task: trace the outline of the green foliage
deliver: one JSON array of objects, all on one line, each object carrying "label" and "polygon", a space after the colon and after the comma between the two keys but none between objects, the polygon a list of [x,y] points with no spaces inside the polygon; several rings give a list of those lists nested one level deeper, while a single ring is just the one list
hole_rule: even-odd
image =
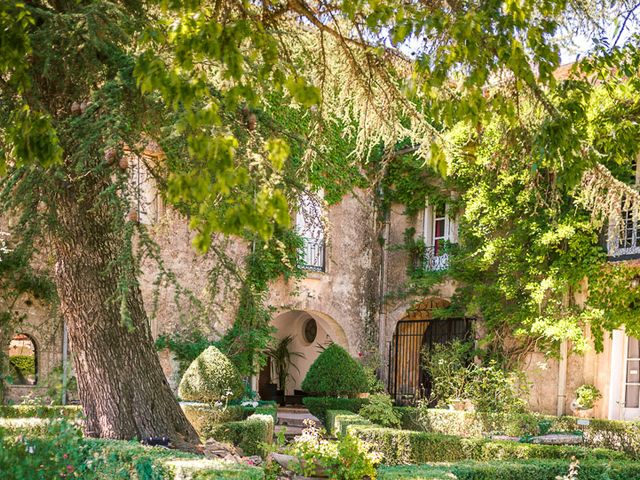
[{"label": "green foliage", "polygon": [[589,425],[583,429],[577,423],[578,418],[567,416],[560,417],[543,415],[535,413],[494,413],[461,411],[408,407],[395,407],[402,418],[403,428],[457,436],[482,438],[492,434],[504,434],[514,436],[532,436],[545,434],[550,431],[559,432],[568,432],[583,431],[584,445],[596,448],[603,448],[621,451],[633,458],[640,457],[640,422],[597,419],[591,419]]},{"label": "green foliage", "polygon": [[352,358],[346,350],[337,344],[332,344],[324,350],[312,364],[302,384],[302,389],[314,395],[335,396],[343,396],[352,397],[360,393],[368,391],[367,377],[362,366],[356,360]]},{"label": "green foliage", "polygon": [[306,408],[307,407],[311,414],[315,416],[327,426],[327,412],[331,410],[342,411],[347,411],[357,413],[363,406],[367,404],[369,400],[366,398],[344,398],[322,397],[304,397],[302,401]]},{"label": "green foliage", "polygon": [[241,448],[245,455],[257,455],[266,456],[268,448],[264,445],[272,443],[274,432],[274,421],[272,415],[254,414],[245,419],[247,420],[229,422],[217,424],[209,424],[204,426],[200,434],[203,439],[213,438],[219,441],[229,442]]},{"label": "green foliage", "polygon": [[432,349],[423,353],[425,367],[431,378],[433,386],[432,393],[432,398],[420,402],[421,408],[426,409],[435,400],[439,406],[446,406],[459,401],[466,400],[471,401],[477,411],[497,413],[520,413],[527,409],[528,385],[522,372],[514,371],[506,371],[496,361],[491,360],[485,365],[481,365],[471,362],[472,346],[469,342],[454,341],[448,344],[435,344]]},{"label": "green foliage", "polygon": [[278,341],[278,339],[276,345],[269,348],[266,352],[267,356],[272,360],[278,379],[278,385],[281,390],[286,390],[286,383],[290,375],[289,371],[292,366],[299,370],[293,362],[293,358],[304,358],[304,354],[297,352],[293,352],[288,349],[293,341],[293,336],[288,335]]},{"label": "green foliage", "polygon": [[400,427],[400,418],[394,409],[391,397],[385,393],[380,393],[369,396],[369,403],[363,406],[359,411],[359,415],[372,422],[373,423],[386,427]]},{"label": "green foliage", "polygon": [[[447,480],[454,478],[461,480],[534,480],[564,478],[569,468],[568,460],[508,460],[477,462],[467,461],[444,465],[421,465],[382,467],[378,470],[378,479],[383,480]],[[613,462],[593,461],[579,461],[579,473],[577,478],[581,480],[640,480],[640,468],[636,462],[629,462],[619,461]]]},{"label": "green foliage", "polygon": [[463,460],[487,461],[497,459],[530,459],[534,458],[567,459],[573,456],[579,459],[600,460],[624,460],[630,458],[623,453],[611,450],[581,447],[528,444],[515,442],[502,442],[476,438],[466,438],[432,433],[401,430],[381,427],[373,425],[353,424],[347,427],[347,433],[376,446],[377,451],[381,453],[385,464],[390,465],[411,463],[416,464],[434,462],[451,462]]},{"label": "green foliage", "polygon": [[348,426],[353,424],[362,425],[370,425],[373,423],[360,415],[347,410],[326,410],[326,427],[329,432],[334,435],[341,434],[346,435]]},{"label": "green foliage", "polygon": [[363,478],[376,478],[375,466],[380,460],[379,455],[373,452],[373,448],[356,438],[348,435],[339,435],[337,441],[332,441],[322,438],[324,432],[310,425],[302,433],[285,451],[297,458],[297,462],[292,462],[291,466],[295,472],[307,476],[317,476],[318,472],[331,478],[337,478],[347,480],[359,480]]},{"label": "green foliage", "polygon": [[35,355],[14,355],[9,357],[9,363],[24,376],[28,376],[35,375],[36,371],[35,366]]},{"label": "green foliage", "polygon": [[160,335],[156,340],[156,348],[159,350],[168,349],[174,354],[179,366],[179,373],[182,375],[192,362],[207,348],[213,344],[200,330],[193,330],[188,333],[177,333]]},{"label": "green foliage", "polygon": [[[28,430],[19,435],[15,434],[8,436],[0,428],[0,469],[3,473],[3,479],[12,480],[49,480],[53,478],[81,478],[85,480],[96,480],[108,478],[135,478],[141,480],[166,480],[175,478],[179,470],[184,475],[186,469],[193,478],[210,479],[238,478],[257,480],[262,480],[262,470],[244,465],[204,459],[200,456],[162,448],[146,447],[134,441],[100,440],[83,438],[79,428],[65,421],[55,420],[45,425],[44,435],[35,436]],[[180,464],[184,461],[188,461],[188,467]]]},{"label": "green foliage", "polygon": [[588,409],[593,408],[596,401],[603,397],[598,389],[594,385],[590,384],[582,385],[576,389],[576,403],[578,407],[584,409]]},{"label": "green foliage", "polygon": [[19,404],[17,405],[6,405],[0,406],[0,418],[52,418],[59,417],[74,418],[82,415],[82,407],[75,405],[41,405]]},{"label": "green foliage", "polygon": [[226,401],[240,396],[244,390],[241,378],[237,369],[224,354],[219,351],[216,347],[210,346],[199,355],[186,370],[179,385],[179,396],[184,400],[211,403]]}]

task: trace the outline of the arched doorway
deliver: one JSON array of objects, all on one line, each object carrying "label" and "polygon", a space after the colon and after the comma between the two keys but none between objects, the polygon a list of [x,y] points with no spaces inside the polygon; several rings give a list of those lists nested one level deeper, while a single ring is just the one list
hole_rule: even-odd
[{"label": "arched doorway", "polygon": [[[301,385],[311,365],[323,350],[332,343],[336,343],[348,349],[348,344],[345,332],[339,324],[332,318],[325,313],[309,310],[292,310],[283,313],[274,318],[272,324],[276,329],[275,342],[286,342],[286,348],[290,362],[285,384],[285,394],[289,403],[299,403],[304,393],[301,389]],[[258,381],[258,391],[262,398],[271,398],[275,389],[282,390],[279,380],[282,376],[277,369],[277,361],[270,357],[267,364],[260,373]]]},{"label": "arched doorway", "polygon": [[28,335],[23,333],[18,333],[14,335],[9,343],[8,355],[9,365],[9,374],[11,378],[11,383],[15,385],[24,385],[22,386],[36,385],[38,378],[38,360],[36,344],[34,340]]},{"label": "arched doorway", "polygon": [[447,343],[455,339],[460,339],[468,337],[471,331],[471,319],[465,318],[440,318],[433,315],[437,310],[448,307],[450,303],[446,300],[439,298],[428,298],[413,306],[397,324],[389,346],[389,378],[388,391],[398,404],[409,404],[429,394],[431,389],[431,382],[422,367],[422,351],[435,343]]}]

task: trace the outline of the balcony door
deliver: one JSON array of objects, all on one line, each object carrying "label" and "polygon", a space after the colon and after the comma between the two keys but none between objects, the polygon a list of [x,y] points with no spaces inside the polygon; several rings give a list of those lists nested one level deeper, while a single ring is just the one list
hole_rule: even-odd
[{"label": "balcony door", "polygon": [[325,271],[325,237],[323,219],[323,208],[321,202],[321,193],[314,195],[304,194],[300,196],[298,208],[296,215],[296,230],[303,240],[303,249],[300,256],[301,267],[307,270],[317,271],[321,272]]}]

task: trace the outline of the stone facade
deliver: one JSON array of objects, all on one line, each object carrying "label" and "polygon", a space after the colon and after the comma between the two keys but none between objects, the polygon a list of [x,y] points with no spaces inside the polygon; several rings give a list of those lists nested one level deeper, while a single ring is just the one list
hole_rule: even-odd
[{"label": "stone facade", "polygon": [[[298,281],[276,280],[271,286],[267,301],[275,310],[273,320],[279,340],[290,334],[294,338],[291,349],[305,355],[296,359],[287,388],[288,395],[298,390],[306,372],[324,344],[331,341],[341,344],[354,356],[371,355],[378,359],[379,373],[386,385],[392,384],[390,365],[406,375],[420,375],[419,367],[405,358],[406,368],[392,358],[394,337],[399,328],[419,327],[414,336],[417,352],[433,321],[430,308],[445,305],[455,291],[455,285],[449,282],[438,286],[430,299],[395,295],[406,282],[410,259],[408,251],[386,247],[403,243],[406,230],[412,228],[420,237],[429,230],[434,212],[428,210],[414,217],[405,216],[403,205],[393,205],[383,218],[375,206],[374,191],[356,190],[326,212],[329,228],[326,233],[323,271],[308,271],[306,277]],[[181,329],[200,328],[213,337],[220,336],[233,320],[236,306],[232,282],[219,291],[214,302],[210,302],[209,273],[219,260],[211,253],[205,256],[195,253],[191,245],[193,236],[183,218],[168,210],[158,208],[149,228],[160,247],[163,265],[175,274],[179,284],[187,286],[196,298],[209,305],[205,316],[198,316],[185,300],[176,299],[176,287],[170,284],[155,286],[158,270],[157,263],[148,261],[145,265],[142,283],[145,303],[151,315],[152,335],[170,334]],[[530,354],[523,363],[533,387],[530,402],[533,409],[547,413],[569,413],[576,388],[585,383],[594,383],[604,395],[596,407],[595,415],[604,418],[632,418],[640,414],[624,407],[623,392],[626,339],[623,332],[615,332],[605,341],[604,352],[597,354],[593,351],[561,360],[547,358],[541,353]],[[34,339],[37,347],[39,381],[62,363],[62,321],[49,314],[43,305],[23,305],[27,320],[18,330]],[[216,239],[216,246],[240,263],[251,246],[233,240]],[[178,385],[177,366],[168,351],[162,351],[160,358],[171,385]],[[27,393],[42,394],[41,381],[35,386],[9,387],[8,398],[15,401]],[[447,225],[450,241],[456,241],[455,219],[449,219]],[[262,376],[274,378],[273,372],[263,372]],[[483,327],[479,323],[476,333],[480,334]],[[259,379],[255,378],[254,387],[258,387]]]}]

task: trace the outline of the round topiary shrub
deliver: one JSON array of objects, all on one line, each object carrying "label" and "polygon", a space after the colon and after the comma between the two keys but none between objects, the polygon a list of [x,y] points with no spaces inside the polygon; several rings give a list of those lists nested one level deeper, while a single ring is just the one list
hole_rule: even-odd
[{"label": "round topiary shrub", "polygon": [[302,389],[309,394],[321,396],[340,396],[353,397],[360,393],[368,391],[368,382],[366,373],[361,364],[351,357],[345,349],[336,344],[332,344],[321,353],[311,366],[302,384]]},{"label": "round topiary shrub", "polygon": [[179,386],[178,393],[181,398],[188,401],[214,403],[223,400],[228,400],[239,397],[243,391],[243,384],[238,370],[227,357],[214,346],[210,346],[199,355],[190,365],[185,372]]}]

